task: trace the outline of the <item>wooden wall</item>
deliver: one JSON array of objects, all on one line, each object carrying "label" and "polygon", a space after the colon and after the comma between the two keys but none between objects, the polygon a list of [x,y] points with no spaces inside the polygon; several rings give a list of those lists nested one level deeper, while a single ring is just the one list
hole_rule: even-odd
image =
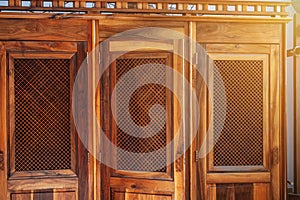
[{"label": "wooden wall", "polygon": [[[192,84],[200,102],[200,116],[201,120],[196,138],[184,156],[184,170],[180,173],[175,173],[175,179],[180,180],[181,184],[169,185],[168,191],[180,191],[185,194],[182,198],[171,193],[155,193],[151,190],[147,193],[139,191],[139,187],[132,189],[124,195],[123,192],[126,188],[141,182],[131,179],[124,183],[122,190],[114,192],[112,199],[209,199],[274,199],[285,199],[286,181],[285,100],[285,19],[267,18],[244,18],[204,17],[130,16],[126,15],[106,16],[79,16],[67,19],[38,19],[40,15],[32,16],[28,19],[22,19],[22,15],[17,19],[9,19],[9,14],[6,20],[2,15],[0,22],[0,40],[3,48],[0,48],[1,67],[0,90],[1,95],[0,114],[1,118],[0,129],[0,150],[4,152],[4,158],[7,162],[10,157],[10,146],[7,142],[9,133],[7,109],[7,92],[6,59],[3,55],[9,56],[11,52],[19,52],[24,54],[32,52],[73,52],[78,57],[83,57],[100,43],[117,33],[136,28],[149,27],[159,27],[174,30],[186,35],[194,40],[202,46],[213,60],[216,56],[225,55],[234,58],[241,55],[250,57],[254,55],[265,56],[267,61],[264,66],[267,70],[268,78],[265,83],[268,98],[264,100],[265,115],[264,122],[268,128],[264,132],[264,143],[269,148],[264,151],[265,164],[263,169],[254,169],[243,171],[243,169],[214,171],[210,167],[211,161],[209,156],[200,159],[195,157],[200,149],[210,122],[212,114],[212,106],[208,100],[210,95],[200,75],[196,73],[192,65],[179,59],[175,68]],[[75,173],[76,177],[66,177],[58,178],[62,183],[57,182],[46,175],[43,182],[35,177],[29,177],[12,180],[10,172],[9,164],[5,164],[4,170],[0,172],[0,200],[13,199],[101,199],[101,179],[103,166],[87,152],[78,139],[79,152],[82,152],[79,165],[83,167],[83,171],[79,167]],[[193,104],[188,97],[183,97],[187,103],[184,116],[185,134],[190,132],[193,121]],[[96,101],[97,116],[101,116],[100,106],[101,102],[100,95]],[[151,187],[156,187],[148,179],[144,185]],[[134,45],[138,48],[139,44],[125,44],[123,48],[127,50],[128,46]],[[78,49],[80,45],[84,46],[84,51],[80,53]],[[189,50],[190,56],[196,52]],[[73,183],[64,182],[65,178]],[[185,94],[189,97],[189,91]],[[188,67],[181,68],[183,65]]]}]

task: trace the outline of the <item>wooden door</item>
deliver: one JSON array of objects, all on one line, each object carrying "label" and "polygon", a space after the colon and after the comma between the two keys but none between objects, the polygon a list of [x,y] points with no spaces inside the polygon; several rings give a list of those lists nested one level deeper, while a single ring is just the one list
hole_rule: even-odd
[{"label": "wooden door", "polygon": [[86,43],[64,42],[25,42],[1,42],[1,128],[0,157],[3,156],[0,173],[1,185],[0,199],[24,199],[42,199],[46,200],[59,199],[65,199],[82,200],[87,199],[88,191],[88,182],[87,169],[88,154],[76,133],[71,106],[73,102],[72,98],[72,89],[77,71],[86,55]]},{"label": "wooden door", "polygon": [[[127,90],[131,86],[137,89],[131,94],[128,106],[122,95],[118,96],[121,90],[116,89],[116,97],[113,101],[111,96],[116,86],[124,76],[142,66],[154,67],[159,65],[168,66],[175,69],[183,63],[170,52],[156,50],[138,52],[130,52],[115,58],[113,51],[110,52],[111,61],[110,68],[103,74],[101,84],[101,125],[105,132],[106,136],[117,149],[102,143],[102,161],[111,159],[110,166],[103,165],[101,177],[102,183],[102,199],[109,200],[114,200],[149,199],[154,200],[162,199],[167,200],[180,199],[185,199],[184,184],[184,156],[174,162],[172,162],[176,155],[177,149],[180,149],[183,142],[182,138],[170,148],[164,149],[173,139],[176,132],[180,111],[176,109],[177,101],[172,92],[163,84],[144,84],[145,77],[150,77],[150,73],[160,73],[163,77],[163,82],[173,81],[172,76],[167,70],[159,71],[159,69],[150,71],[147,74],[139,73],[132,74],[129,78],[130,84],[125,84],[121,85],[122,90]],[[154,134],[149,136],[147,131],[138,133],[134,132],[140,136],[132,135],[122,129],[119,124],[122,120],[129,124],[128,120],[122,115],[123,111],[128,113],[135,124],[142,127],[148,125],[150,120],[164,120],[164,125]],[[157,109],[154,113],[151,110],[154,105],[160,105],[166,113],[164,114]],[[115,106],[115,116],[110,110]],[[159,152],[161,153],[150,154],[152,152]]]},{"label": "wooden door", "polygon": [[[207,176],[200,175],[200,186],[202,189],[202,199],[229,199],[270,200],[280,199],[280,170],[279,166],[280,142],[280,117],[279,113],[280,107],[279,101],[280,89],[279,84],[280,76],[279,45],[229,44],[208,44],[205,46],[209,59],[208,66],[206,71],[208,83],[208,93],[205,101],[209,112],[202,114],[202,126],[206,127],[204,132],[200,132],[199,137],[203,139],[198,144],[202,144],[204,136],[208,136],[214,145],[208,155],[200,160],[198,166],[201,172]],[[204,92],[205,86],[203,90],[199,90],[199,92]]]}]

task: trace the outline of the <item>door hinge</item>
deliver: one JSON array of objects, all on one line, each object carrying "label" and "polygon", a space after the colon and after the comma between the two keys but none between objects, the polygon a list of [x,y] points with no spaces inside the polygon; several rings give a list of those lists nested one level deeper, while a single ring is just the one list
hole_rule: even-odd
[{"label": "door hinge", "polygon": [[275,165],[279,163],[279,151],[278,147],[274,147],[276,148],[273,148],[272,155],[272,164]]},{"label": "door hinge", "polygon": [[195,152],[195,162],[198,162],[199,158],[199,151],[197,149]]}]

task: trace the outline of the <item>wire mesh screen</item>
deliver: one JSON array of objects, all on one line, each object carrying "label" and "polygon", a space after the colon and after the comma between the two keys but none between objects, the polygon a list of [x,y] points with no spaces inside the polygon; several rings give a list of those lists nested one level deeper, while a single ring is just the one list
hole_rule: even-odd
[{"label": "wire mesh screen", "polygon": [[14,59],[14,79],[15,101],[15,171],[53,170],[62,169],[71,169],[71,145],[70,108],[71,104],[70,95],[70,60],[66,59]]},{"label": "wire mesh screen", "polygon": [[[259,60],[215,60],[214,63],[218,70],[223,80],[226,96],[226,116],[223,128],[219,138],[215,137],[216,143],[214,147],[214,166],[258,166],[263,165],[263,61]],[[220,87],[214,82],[214,88],[213,92],[214,98],[213,102],[214,106],[218,106],[220,102],[218,100],[219,91]],[[217,117],[218,113],[214,109],[213,111],[214,119]],[[214,121],[214,127],[218,126],[215,121]]]},{"label": "wire mesh screen", "polygon": [[[167,143],[167,138],[166,123],[163,128],[159,132],[154,135],[149,136],[146,131],[142,137],[136,137],[127,133],[118,127],[117,126],[116,143],[119,148],[128,152],[133,152],[130,154],[126,154],[121,151],[117,151],[117,169],[122,170],[137,171],[160,172],[166,172],[166,166],[158,169],[157,166],[163,162],[163,167],[167,161],[167,151],[161,151],[152,155],[146,154],[155,151],[165,147]],[[117,98],[117,105],[121,107],[126,106],[132,120],[139,126],[144,126],[148,125],[150,121],[149,112],[150,108],[155,104],[159,104],[166,109],[166,89],[164,86],[156,84],[147,84],[138,88],[132,95],[128,106],[121,97]],[[143,65],[153,65],[160,64],[167,65],[167,58],[122,58],[116,60],[116,80],[118,81],[121,77],[123,75],[133,68]],[[142,74],[137,73],[133,78],[133,82],[137,84],[144,78]],[[167,120],[161,118],[165,117],[163,113],[155,113],[154,120]],[[117,120],[127,120],[117,115]]]}]

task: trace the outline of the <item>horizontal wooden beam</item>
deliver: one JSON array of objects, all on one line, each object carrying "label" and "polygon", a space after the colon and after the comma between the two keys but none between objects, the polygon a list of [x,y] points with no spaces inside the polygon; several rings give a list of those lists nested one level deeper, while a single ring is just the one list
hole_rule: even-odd
[{"label": "horizontal wooden beam", "polygon": [[48,11],[52,12],[57,11],[71,12],[100,13],[144,13],[152,14],[152,13],[164,15],[218,15],[233,15],[252,16],[287,17],[289,13],[285,11],[285,8],[290,5],[290,2],[284,2],[275,0],[271,1],[258,1],[254,0],[246,1],[237,1],[233,0],[221,1],[212,0],[208,1],[190,0],[192,1],[178,0],[145,0],[141,1],[133,0],[119,0],[115,1],[107,0],[76,0],[71,2],[67,0],[62,0],[50,2],[45,0],[40,0],[39,3],[32,1],[28,4],[19,3],[15,4],[11,3],[12,1],[5,0],[0,5],[0,11],[6,11],[10,10],[15,11]]},{"label": "horizontal wooden beam", "polygon": [[207,182],[210,183],[251,183],[256,182],[260,183],[269,182],[271,181],[271,176],[269,172],[263,172],[259,173],[255,172],[256,173],[211,173],[207,174]]}]

